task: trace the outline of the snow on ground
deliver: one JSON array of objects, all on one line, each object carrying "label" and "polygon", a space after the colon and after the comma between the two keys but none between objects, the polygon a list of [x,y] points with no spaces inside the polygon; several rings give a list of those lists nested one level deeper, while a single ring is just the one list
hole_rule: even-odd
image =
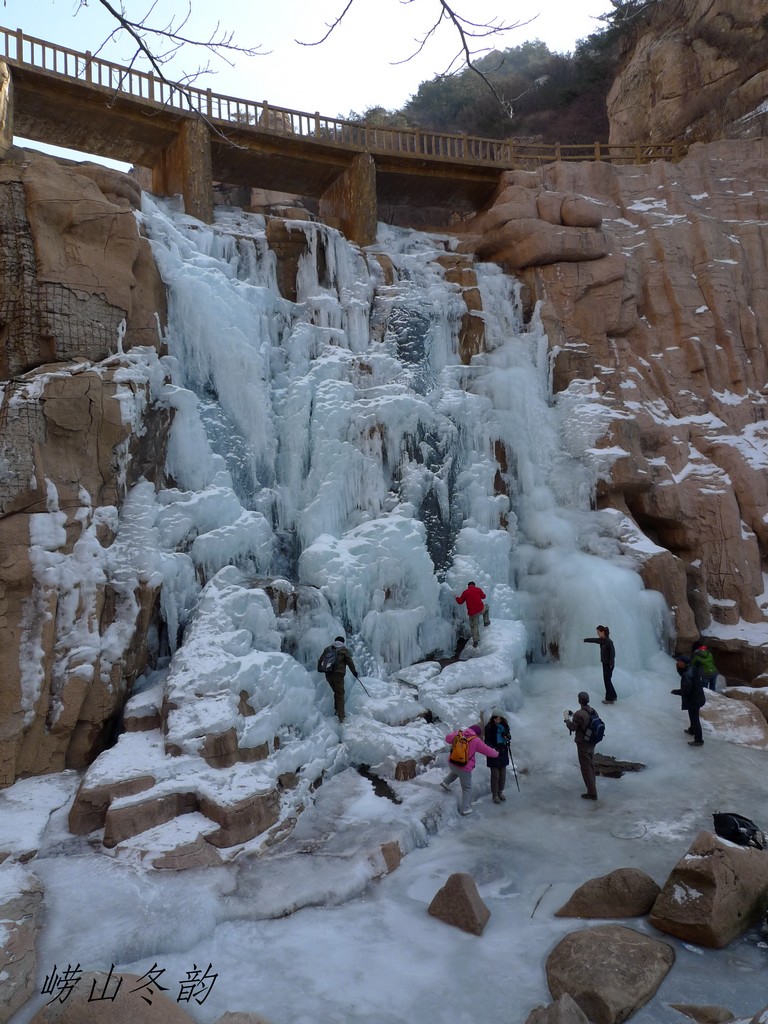
[{"label": "snow on ground", "polygon": [[[412,782],[391,784],[403,803],[376,796],[369,782],[350,768],[326,782],[288,841],[263,857],[242,857],[226,867],[186,872],[151,871],[136,860],[123,861],[66,832],[66,794],[72,792],[71,774],[21,782],[0,794],[0,831],[16,830],[18,851],[42,844],[39,855],[27,865],[46,885],[47,922],[38,947],[38,987],[56,964],[129,971],[141,975],[158,965],[172,999],[187,971],[210,964],[218,977],[203,1005],[183,1004],[200,1024],[212,1022],[226,1010],[256,1010],[276,1024],[402,1024],[413,1019],[469,1022],[476,1019],[480,999],[484,1017],[522,1024],[533,1006],[549,1001],[544,970],[547,953],[564,934],[590,924],[552,917],[577,884],[623,865],[641,867],[661,883],[701,829],[711,829],[713,812],[733,809],[767,826],[764,783],[768,754],[719,737],[705,724],[705,747],[689,749],[679,699],[668,692],[677,682],[672,660],[659,654],[650,670],[614,674],[620,701],[604,711],[608,729],[600,752],[646,763],[644,772],[598,781],[599,802],[583,803],[575,747],[562,722],[562,709],[574,707],[579,689],[591,686],[594,701],[601,696],[597,670],[542,667],[529,668],[522,683],[523,701],[510,716],[519,793],[510,769],[504,805],[491,804],[485,763],[475,770],[473,817],[459,818],[455,796],[439,789],[442,768],[431,768]],[[765,1006],[768,948],[754,932],[721,951],[704,950],[656,933],[643,919],[623,922],[672,944],[677,962],[652,1001],[632,1019],[638,1024],[668,1024],[670,1002],[717,1003],[745,1016]],[[469,871],[492,915],[481,937],[467,935],[428,916],[427,906],[450,872]],[[409,851],[396,871],[375,879],[383,869],[374,852],[393,838]],[[26,1024],[48,997],[39,996],[11,1021]]]}]

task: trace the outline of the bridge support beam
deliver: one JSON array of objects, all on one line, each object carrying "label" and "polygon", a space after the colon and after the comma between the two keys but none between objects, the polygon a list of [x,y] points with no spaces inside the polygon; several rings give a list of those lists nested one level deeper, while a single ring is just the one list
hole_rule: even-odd
[{"label": "bridge support beam", "polygon": [[8,66],[4,61],[0,61],[0,158],[5,158],[13,144],[13,90],[11,74]]},{"label": "bridge support beam", "polygon": [[364,153],[354,158],[352,163],[326,191],[319,199],[319,214],[322,221],[342,232],[347,239],[361,246],[375,243],[377,228],[377,207],[375,162],[370,154]]},{"label": "bridge support beam", "polygon": [[201,119],[186,118],[181,120],[179,133],[176,138],[164,151],[159,162],[152,170],[154,192],[163,195],[181,194],[184,200],[185,212],[207,223],[213,221],[213,187],[210,136],[209,126]]}]

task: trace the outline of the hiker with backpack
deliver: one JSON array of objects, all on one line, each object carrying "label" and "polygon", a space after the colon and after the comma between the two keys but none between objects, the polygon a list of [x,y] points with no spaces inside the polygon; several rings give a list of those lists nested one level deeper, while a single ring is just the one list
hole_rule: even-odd
[{"label": "hiker with backpack", "polygon": [[491,790],[493,802],[498,803],[505,801],[504,790],[506,778],[506,768],[510,761],[509,745],[511,738],[509,723],[500,710],[493,710],[488,723],[485,728],[483,738],[485,743],[496,751],[498,755],[496,758],[486,758],[490,773]]},{"label": "hiker with backpack", "polygon": [[610,632],[609,627],[600,624],[596,628],[597,638],[584,638],[583,642],[600,644],[600,655],[605,693],[603,704],[614,704],[618,698],[612,682],[612,676],[615,665],[615,647],[613,642],[610,638]]},{"label": "hiker with backpack", "polygon": [[475,585],[474,581],[470,581],[466,589],[455,599],[458,604],[465,604],[469,620],[470,630],[473,643],[473,647],[477,648],[479,643],[480,627],[480,620],[482,616],[484,628],[490,625],[489,610],[485,603],[486,595],[480,588]]},{"label": "hiker with backpack", "polygon": [[672,689],[670,693],[681,696],[681,708],[689,713],[689,727],[683,731],[693,737],[688,745],[698,747],[703,746],[703,740],[700,716],[700,709],[706,702],[703,680],[696,666],[691,663],[691,659],[686,655],[676,655],[676,666],[680,679],[680,688]]},{"label": "hiker with backpack", "polygon": [[718,675],[718,670],[715,664],[713,656],[703,640],[699,639],[694,643],[691,658],[691,663],[698,672],[702,680],[704,687],[716,692],[716,686]]},{"label": "hiker with backpack", "polygon": [[350,651],[345,645],[345,638],[341,636],[336,636],[334,643],[325,648],[318,659],[317,671],[325,674],[326,680],[333,691],[334,697],[334,709],[339,722],[343,723],[345,719],[345,694],[344,685],[346,670],[348,666],[354,677],[358,676]]},{"label": "hiker with backpack", "polygon": [[459,809],[461,814],[466,816],[472,813],[471,802],[472,773],[474,769],[476,753],[483,754],[488,758],[497,758],[499,753],[480,739],[481,725],[473,725],[467,729],[454,731],[445,736],[445,742],[451,745],[451,752],[449,756],[448,771],[440,785],[448,792],[455,779],[459,779],[462,792],[461,804]]},{"label": "hiker with backpack", "polygon": [[579,709],[575,714],[570,711],[563,711],[564,722],[569,731],[574,734],[574,738],[577,748],[579,765],[586,790],[581,796],[582,799],[597,800],[594,760],[594,747],[603,737],[605,727],[597,713],[589,704],[589,694],[583,691],[578,694]]}]

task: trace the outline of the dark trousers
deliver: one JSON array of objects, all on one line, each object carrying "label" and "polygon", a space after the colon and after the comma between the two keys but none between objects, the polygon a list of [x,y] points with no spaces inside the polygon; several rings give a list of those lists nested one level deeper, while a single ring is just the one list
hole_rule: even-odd
[{"label": "dark trousers", "polygon": [[326,679],[333,691],[334,697],[334,707],[335,713],[339,721],[343,722],[345,718],[345,700],[344,675],[335,675],[327,674]]},{"label": "dark trousers", "polygon": [[505,786],[507,765],[490,766],[490,783],[492,795],[498,795],[502,793]]},{"label": "dark trousers", "polygon": [[605,699],[611,701],[617,700],[617,694],[612,683],[612,677],[613,667],[603,663],[602,667],[604,684],[605,690]]},{"label": "dark trousers", "polygon": [[694,708],[688,708],[688,714],[690,723],[690,727],[693,739],[699,742],[703,742],[702,737],[702,729],[700,719],[700,710],[699,706]]},{"label": "dark trousers", "polygon": [[577,743],[578,759],[583,780],[586,788],[586,792],[591,796],[596,796],[596,783],[594,765],[594,744]]}]

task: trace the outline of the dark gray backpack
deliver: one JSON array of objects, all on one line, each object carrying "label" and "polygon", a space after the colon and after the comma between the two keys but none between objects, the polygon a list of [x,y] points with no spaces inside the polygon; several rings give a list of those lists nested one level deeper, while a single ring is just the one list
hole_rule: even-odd
[{"label": "dark gray backpack", "polygon": [[741,846],[753,846],[761,850],[766,849],[766,841],[765,834],[753,821],[735,813],[719,813],[713,813],[714,830],[718,836]]}]

